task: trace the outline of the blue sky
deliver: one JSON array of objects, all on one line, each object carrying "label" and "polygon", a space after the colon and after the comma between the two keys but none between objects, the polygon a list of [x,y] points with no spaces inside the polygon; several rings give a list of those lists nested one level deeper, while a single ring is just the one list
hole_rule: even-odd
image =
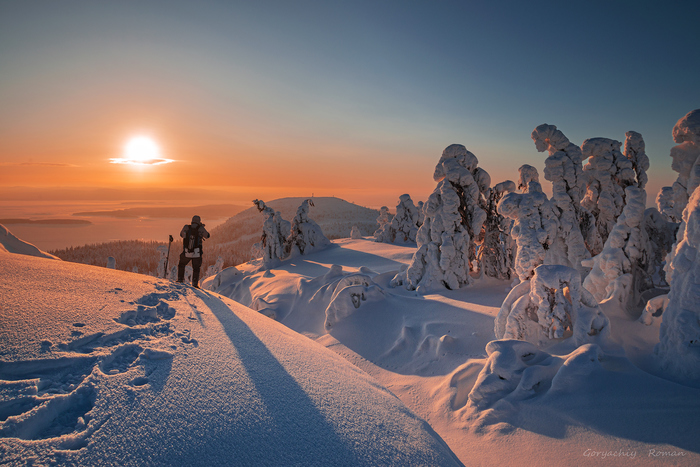
[{"label": "blue sky", "polygon": [[[0,1],[0,141],[0,162],[19,160],[63,163],[107,171],[99,162],[113,156],[130,132],[153,132],[170,156],[213,185],[298,189],[315,189],[316,194],[354,195],[365,204],[389,204],[405,191],[422,198],[433,189],[432,172],[443,148],[457,142],[472,150],[495,182],[517,177],[517,167],[527,162],[542,171],[545,155],[537,153],[529,135],[539,123],[555,124],[576,144],[598,135],[624,141],[624,131],[634,130],[643,134],[651,161],[649,197],[675,177],[670,168],[671,128],[680,117],[700,106],[698,2],[417,2],[206,1],[44,2]],[[41,185],[38,172],[18,173],[12,181],[0,180],[0,184]],[[154,183],[180,183],[174,174],[154,176]],[[81,178],[65,171],[64,182],[76,186]],[[95,177],[114,185],[106,172]],[[260,167],[270,176],[260,178]]]}]

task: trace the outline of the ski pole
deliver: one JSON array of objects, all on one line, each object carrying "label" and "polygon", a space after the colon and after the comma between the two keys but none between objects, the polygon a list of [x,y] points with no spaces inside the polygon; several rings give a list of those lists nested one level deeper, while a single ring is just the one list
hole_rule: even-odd
[{"label": "ski pole", "polygon": [[171,243],[173,242],[173,238],[172,235],[169,235],[169,240],[168,249],[164,271],[164,279],[167,278],[168,270],[168,265],[170,249]]}]

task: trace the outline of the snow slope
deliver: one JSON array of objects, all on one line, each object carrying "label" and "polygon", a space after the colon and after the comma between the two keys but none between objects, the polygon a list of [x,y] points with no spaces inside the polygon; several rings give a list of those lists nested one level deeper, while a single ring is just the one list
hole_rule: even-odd
[{"label": "snow slope", "polygon": [[272,465],[459,465],[459,461],[430,427],[370,376],[316,343],[251,310],[215,294],[140,275],[94,267],[0,252],[0,304],[0,464],[26,465]]},{"label": "snow slope", "polygon": [[52,259],[61,259],[57,257],[41,250],[35,246],[20,239],[15,236],[4,226],[0,223],[0,251],[24,255],[34,256]]},{"label": "snow slope", "polygon": [[611,300],[600,306],[610,320],[611,336],[577,348],[572,339],[557,339],[544,352],[523,341],[494,341],[494,320],[509,289],[509,282],[486,278],[476,279],[474,286],[427,295],[388,286],[392,277],[409,263],[416,246],[400,246],[363,239],[339,239],[330,249],[283,262],[280,266],[263,272],[255,262],[242,265],[204,283],[220,292],[316,340],[373,376],[434,428],[465,465],[599,465],[602,459],[618,465],[700,465],[700,440],[697,421],[700,415],[700,381],[673,382],[652,354],[659,337],[659,319],[648,327],[627,314]]}]

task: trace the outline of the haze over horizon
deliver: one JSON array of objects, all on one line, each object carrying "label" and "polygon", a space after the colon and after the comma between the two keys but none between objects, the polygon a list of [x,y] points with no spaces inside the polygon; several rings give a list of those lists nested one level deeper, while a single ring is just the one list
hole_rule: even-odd
[{"label": "haze over horizon", "polygon": [[[246,202],[252,197],[335,196],[367,206],[394,205],[402,192],[424,200],[435,186],[431,175],[443,149],[454,142],[466,145],[496,182],[517,177],[517,167],[528,162],[542,172],[545,155],[537,152],[529,134],[540,123],[556,124],[576,145],[598,135],[623,141],[625,131],[636,130],[644,136],[650,161],[649,204],[660,187],[676,179],[670,167],[671,130],[676,121],[698,105],[699,63],[691,57],[700,44],[696,23],[700,6],[690,2],[648,6],[633,2],[588,2],[584,4],[501,2],[478,4],[462,2],[184,2],[4,2],[0,2],[0,167],[0,192],[5,200],[175,199],[196,204],[206,201]],[[134,137],[150,137],[159,150],[141,157],[152,161],[139,165],[109,163],[124,156]]]}]

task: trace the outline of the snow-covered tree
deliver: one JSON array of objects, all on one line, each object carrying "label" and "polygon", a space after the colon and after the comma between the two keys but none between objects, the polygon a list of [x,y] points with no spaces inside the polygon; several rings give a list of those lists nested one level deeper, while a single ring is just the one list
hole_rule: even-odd
[{"label": "snow-covered tree", "polygon": [[207,269],[206,273],[205,278],[208,277],[214,276],[219,273],[223,270],[224,263],[224,259],[222,256],[218,256],[217,260],[214,264],[209,266]]},{"label": "snow-covered tree", "polygon": [[521,192],[527,192],[530,182],[533,181],[539,183],[539,176],[538,172],[536,168],[528,164],[524,164],[518,169],[519,173],[519,177],[517,185],[517,190]]},{"label": "snow-covered tree", "polygon": [[629,131],[625,133],[626,137],[623,154],[631,161],[636,175],[637,185],[639,188],[644,189],[648,180],[646,172],[649,168],[650,164],[649,159],[645,152],[645,143],[641,134],[633,131]]},{"label": "snow-covered tree", "polygon": [[418,212],[418,216],[417,225],[419,229],[422,224],[423,224],[424,220],[424,214],[423,212],[424,202],[419,200],[416,206]]},{"label": "snow-covered tree", "polygon": [[664,312],[660,330],[660,341],[655,348],[655,353],[659,358],[663,367],[680,379],[700,379],[700,280],[700,204],[700,188],[696,188],[683,211],[682,222],[678,235],[679,241],[674,248],[675,254],[669,266],[672,273],[670,283],[671,287],[668,296],[668,304]]},{"label": "snow-covered tree", "polygon": [[[280,213],[267,206],[262,200],[254,200],[253,202],[258,210],[265,216],[263,224],[263,232],[261,238],[261,242],[257,246],[258,251],[262,250],[263,267],[267,269],[273,266],[286,257],[287,253],[286,248],[286,243],[290,233],[290,223],[282,218]],[[252,248],[256,249],[256,245]]]},{"label": "snow-covered tree", "polygon": [[577,270],[562,265],[542,265],[536,268],[532,280],[520,284],[511,290],[500,310],[495,321],[495,334],[498,339],[511,339],[524,340],[539,345],[550,339],[557,339],[572,336],[575,344],[579,346],[589,342],[592,336],[599,335],[606,337],[610,333],[609,320],[602,312],[595,298],[581,286],[581,276]]},{"label": "snow-covered tree", "polygon": [[500,279],[511,279],[514,274],[514,261],[516,249],[516,245],[510,234],[513,222],[497,212],[498,203],[508,193],[515,191],[515,183],[509,180],[497,184],[491,189],[487,202],[487,216],[484,225],[484,240],[478,252],[478,257],[483,273],[488,276]]},{"label": "snow-covered tree", "polygon": [[313,204],[312,199],[307,199],[301,203],[292,222],[291,232],[287,240],[287,251],[293,256],[297,254],[305,255],[320,250],[329,246],[331,242],[324,234],[320,226],[309,217],[309,211]]},{"label": "snow-covered tree", "polygon": [[629,186],[639,186],[633,162],[620,152],[621,142],[606,138],[593,138],[585,140],[581,147],[584,157],[589,158],[584,170],[590,179],[581,205],[595,216],[595,227],[600,237],[602,243],[594,247],[589,244],[591,254],[596,255],[602,251],[602,247],[606,241],[625,205],[625,189]]},{"label": "snow-covered tree", "polygon": [[399,202],[396,208],[396,214],[390,222],[382,222],[389,217],[387,212],[382,211],[378,220],[380,227],[374,234],[376,241],[388,243],[403,242],[415,242],[419,226],[419,212],[408,194],[404,194],[400,196]]},{"label": "snow-covered tree", "polygon": [[165,276],[165,270],[168,252],[168,247],[164,245],[157,246],[157,250],[160,256],[156,272],[156,276],[164,278]]},{"label": "snow-covered tree", "polygon": [[377,222],[379,225],[378,229],[374,232],[375,241],[389,243],[393,242],[393,238],[391,228],[391,215],[387,206],[382,206],[380,209],[380,213],[378,219],[377,217]]},{"label": "snow-covered tree", "polygon": [[663,187],[659,193],[656,200],[658,209],[670,222],[681,222],[682,214],[689,197],[700,183],[700,108],[690,112],[678,121],[673,129],[673,139],[678,145],[672,148],[670,155],[673,160],[671,168],[679,174],[672,187]]},{"label": "snow-covered tree", "polygon": [[462,145],[454,144],[444,150],[434,172],[434,180],[439,183],[424,206],[424,223],[420,228],[416,239],[418,248],[407,270],[396,275],[392,281],[392,286],[403,285],[410,290],[417,289],[420,294],[445,288],[455,289],[471,283],[470,273],[472,261],[476,259],[476,247],[483,235],[482,231],[486,213],[484,209],[489,191],[490,177],[487,172],[477,166],[478,159]]},{"label": "snow-covered tree", "polygon": [[110,256],[109,256],[107,260],[107,264],[106,267],[110,269],[116,269],[116,260],[114,257]]},{"label": "snow-covered tree", "polygon": [[549,156],[545,161],[545,168],[544,173],[545,179],[551,182],[553,194],[552,200],[558,209],[559,229],[557,240],[552,245],[552,256],[558,256],[557,263],[571,267],[583,272],[581,261],[591,256],[588,247],[593,249],[600,240],[591,224],[594,220],[589,211],[581,206],[581,201],[586,190],[588,178],[583,170],[581,149],[569,141],[564,134],[553,125],[542,124],[535,128],[531,135],[538,151],[548,151]]},{"label": "snow-covered tree", "polygon": [[646,191],[635,186],[628,186],[626,190],[626,204],[609,235],[602,252],[584,263],[592,269],[584,281],[583,285],[599,302],[614,296],[622,306],[633,306],[637,304],[640,292],[654,286],[647,270],[651,254],[645,224]]},{"label": "snow-covered tree", "polygon": [[362,234],[359,229],[355,226],[353,225],[350,236],[353,239],[361,239],[363,238]]},{"label": "snow-covered tree", "polygon": [[514,221],[511,231],[511,236],[516,243],[517,247],[515,259],[515,271],[522,282],[531,278],[534,273],[534,269],[545,262],[546,253],[557,237],[559,225],[557,208],[542,191],[540,184],[531,180],[525,193],[508,193],[502,198],[497,207],[498,213]]}]

